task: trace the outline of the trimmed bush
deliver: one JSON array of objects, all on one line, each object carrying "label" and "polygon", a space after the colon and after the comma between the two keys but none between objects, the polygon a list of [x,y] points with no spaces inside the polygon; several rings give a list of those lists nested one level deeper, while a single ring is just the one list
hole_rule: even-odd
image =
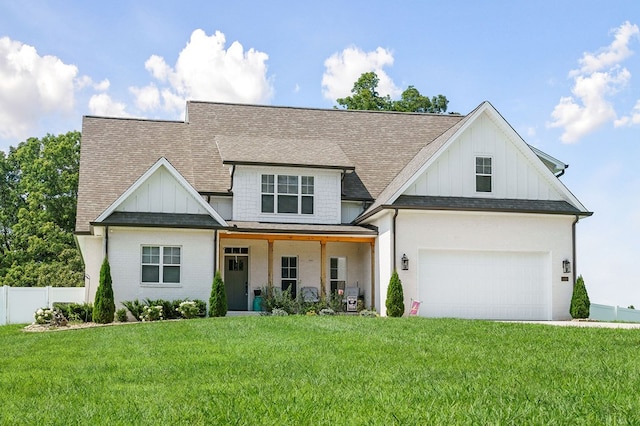
[{"label": "trimmed bush", "polygon": [[227,310],[227,303],[225,287],[219,271],[217,271],[214,278],[209,302],[209,317],[222,317],[226,316]]},{"label": "trimmed bush", "polygon": [[394,270],[389,283],[385,305],[387,309],[387,316],[394,317],[401,317],[404,313],[405,308],[404,305],[404,299],[402,285],[401,281],[399,278],[397,271]]},{"label": "trimmed bush", "polygon": [[112,286],[112,280],[110,272],[110,266],[107,258],[105,256],[100,272],[100,279],[98,288],[95,297],[93,313],[93,321],[101,324],[111,323],[114,321],[115,307],[114,296]]},{"label": "trimmed bush", "polygon": [[584,282],[582,276],[580,275],[577,280],[575,284],[573,289],[573,293],[571,301],[570,312],[572,318],[577,319],[585,319],[589,317],[590,311],[590,302]]},{"label": "trimmed bush", "polygon": [[115,314],[117,321],[122,322],[127,322],[128,317],[127,316],[127,309],[123,308],[119,309],[118,309]]},{"label": "trimmed bush", "polygon": [[81,304],[76,303],[54,302],[52,306],[62,312],[69,321],[91,322],[93,317],[93,305],[89,303],[85,303]]},{"label": "trimmed bush", "polygon": [[134,317],[137,321],[140,321],[141,319],[142,312],[145,305],[146,304],[142,303],[137,299],[136,300],[130,301],[123,301],[122,304]]}]

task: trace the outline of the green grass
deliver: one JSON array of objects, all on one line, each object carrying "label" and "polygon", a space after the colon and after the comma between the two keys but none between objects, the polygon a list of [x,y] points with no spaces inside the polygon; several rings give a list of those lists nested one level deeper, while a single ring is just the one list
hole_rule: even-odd
[{"label": "green grass", "polygon": [[640,424],[640,330],[580,328],[525,324],[413,318],[303,317],[239,317],[151,323],[47,333],[24,333],[19,326],[0,326],[0,424],[238,424],[247,425],[270,424],[377,424],[381,425],[482,424]]}]

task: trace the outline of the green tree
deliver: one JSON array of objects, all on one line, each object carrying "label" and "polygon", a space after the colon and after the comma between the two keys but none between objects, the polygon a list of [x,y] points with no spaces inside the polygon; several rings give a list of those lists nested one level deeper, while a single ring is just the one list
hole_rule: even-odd
[{"label": "green tree", "polygon": [[227,310],[227,301],[225,287],[219,271],[216,271],[212,286],[209,302],[209,317],[222,317],[226,316]]},{"label": "green tree", "polygon": [[401,317],[404,313],[405,308],[404,303],[404,298],[402,284],[397,272],[395,269],[391,277],[387,291],[387,296],[385,304],[387,311],[387,315],[391,317]]},{"label": "green tree", "polygon": [[345,109],[362,110],[390,111],[407,112],[432,113],[443,113],[447,111],[448,101],[444,95],[440,95],[430,98],[421,94],[415,87],[410,85],[402,94],[400,100],[391,100],[389,95],[384,96],[380,96],[377,90],[379,82],[379,78],[375,72],[368,72],[362,74],[359,79],[355,82],[351,91],[353,95],[343,98],[337,99],[337,103]]},{"label": "green tree", "polygon": [[100,278],[99,285],[96,292],[93,311],[93,322],[105,324],[113,322],[114,319],[115,309],[114,295],[112,287],[112,279],[110,271],[110,266],[107,258],[105,257],[100,270]]},{"label": "green tree", "polygon": [[581,319],[585,319],[589,317],[590,311],[590,302],[584,282],[583,278],[580,274],[574,286],[573,291],[570,308],[570,313],[572,318]]},{"label": "green tree", "polygon": [[69,132],[58,136],[48,135],[40,139],[31,138],[10,149],[7,155],[0,151],[0,285],[27,286],[55,285],[60,286],[83,286],[83,268],[81,258],[73,237],[75,222],[78,180],[80,132]]}]

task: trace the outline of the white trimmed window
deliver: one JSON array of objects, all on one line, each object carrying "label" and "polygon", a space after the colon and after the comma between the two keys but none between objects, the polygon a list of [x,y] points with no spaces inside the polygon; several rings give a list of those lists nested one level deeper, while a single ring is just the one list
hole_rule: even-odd
[{"label": "white trimmed window", "polygon": [[298,269],[297,261],[297,257],[293,256],[285,256],[281,258],[281,289],[284,291],[290,290],[292,298],[295,299],[297,295]]},{"label": "white trimmed window", "polygon": [[277,175],[261,175],[261,213],[301,214],[314,214],[314,176]]},{"label": "white trimmed window", "polygon": [[332,295],[338,290],[345,290],[347,272],[346,271],[346,257],[330,257],[330,290]]},{"label": "white trimmed window", "polygon": [[181,255],[181,248],[174,246],[142,246],[141,261],[141,280],[143,284],[173,284],[180,283]]},{"label": "white trimmed window", "polygon": [[492,157],[476,157],[476,192],[484,192],[488,193],[492,192]]}]

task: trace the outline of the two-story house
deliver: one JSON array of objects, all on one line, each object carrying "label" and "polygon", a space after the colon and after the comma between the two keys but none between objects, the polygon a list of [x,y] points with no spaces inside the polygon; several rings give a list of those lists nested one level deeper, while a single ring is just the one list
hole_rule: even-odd
[{"label": "two-story house", "polygon": [[366,305],[384,314],[387,286],[394,268],[402,280],[407,306],[412,299],[422,301],[421,316],[499,319],[567,319],[575,274],[575,233],[578,220],[591,214],[558,179],[568,166],[527,144],[487,101],[466,116],[313,109],[197,102],[188,102],[185,122],[95,117],[83,117],[76,237],[85,263],[88,300],[94,300],[102,260],[108,255],[116,301],[150,298],[208,300],[215,270],[222,272],[230,310],[251,310],[254,290],[270,284],[297,293],[304,287],[314,287],[322,296],[343,288],[357,288]]}]

